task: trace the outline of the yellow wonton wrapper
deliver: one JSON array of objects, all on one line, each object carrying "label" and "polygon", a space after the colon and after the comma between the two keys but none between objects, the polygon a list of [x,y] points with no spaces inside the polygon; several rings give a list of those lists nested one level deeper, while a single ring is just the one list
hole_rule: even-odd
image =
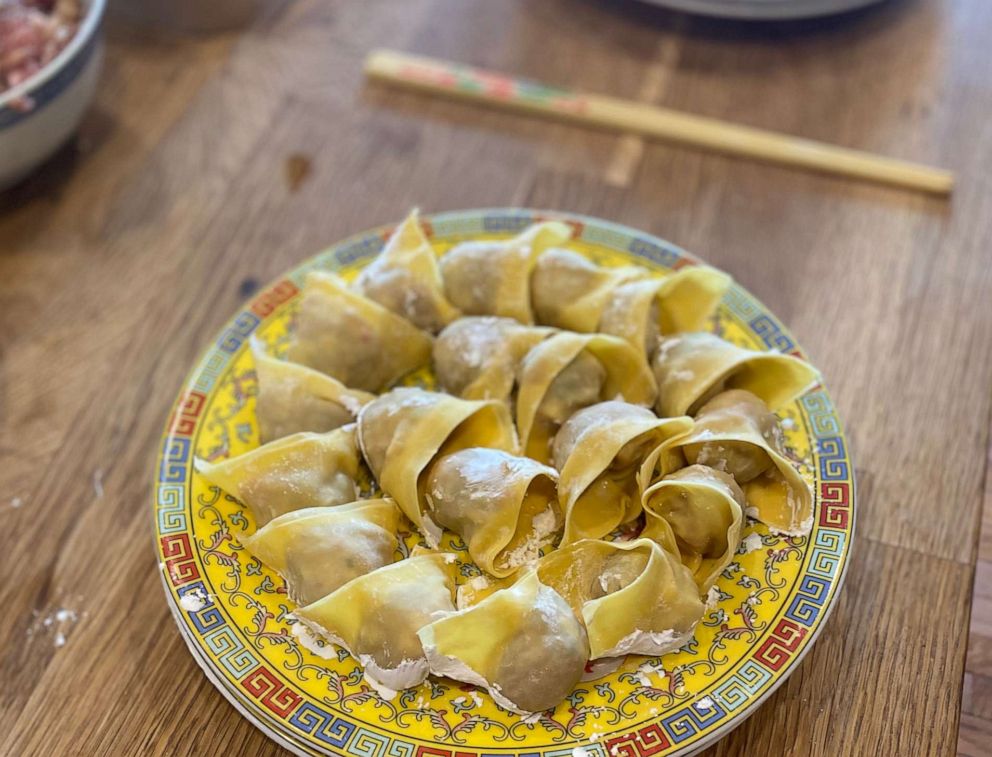
[{"label": "yellow wonton wrapper", "polygon": [[777,418],[757,396],[742,390],[731,390],[718,395],[701,408],[695,419],[692,430],[663,444],[641,469],[642,481],[651,482],[681,467],[684,463],[704,465],[732,475],[744,492],[747,504],[757,510],[757,519],[767,524],[775,532],[793,535],[805,535],[812,526],[812,493],[809,486],[785,454],[783,435]]},{"label": "yellow wonton wrapper", "polygon": [[553,329],[523,325],[510,318],[488,317],[467,317],[456,321],[447,327],[436,339],[433,350],[433,361],[438,380],[445,390],[467,399],[510,399],[515,386],[520,362],[532,347],[553,333]]},{"label": "yellow wonton wrapper", "polygon": [[395,535],[399,520],[399,511],[390,499],[368,499],[334,507],[306,508],[281,515],[242,540],[244,547],[261,561],[278,572],[286,582],[289,596],[299,604],[309,604],[331,593],[352,579],[393,562],[397,541]]},{"label": "yellow wonton wrapper", "polygon": [[692,465],[665,476],[644,492],[642,502],[648,520],[641,536],[653,539],[681,559],[692,572],[700,592],[705,594],[733,558],[742,536],[745,501],[744,494],[731,475],[702,465]]},{"label": "yellow wonton wrapper", "polygon": [[445,298],[436,253],[421,229],[417,210],[413,210],[394,232],[377,258],[363,270],[354,285],[355,290],[426,331],[436,333],[461,314]]},{"label": "yellow wonton wrapper", "polygon": [[355,428],[353,424],[322,434],[302,432],[276,440],[238,456],[212,464],[196,460],[196,470],[207,480],[248,505],[254,515],[257,526],[261,526],[278,516],[299,509],[317,506],[327,507],[353,502],[357,497],[358,454],[355,441]]},{"label": "yellow wonton wrapper", "polygon": [[440,259],[447,298],[466,315],[490,315],[512,318],[526,325],[534,322],[531,306],[531,273],[536,259],[548,248],[565,242],[571,237],[571,229],[564,223],[552,221],[532,225],[518,236],[504,241],[471,241],[458,244]]},{"label": "yellow wonton wrapper", "polygon": [[551,460],[551,442],[559,427],[578,410],[605,400],[622,399],[629,403],[650,406],[655,399],[656,387],[642,355],[620,338],[599,334],[583,334],[560,332],[543,341],[530,350],[521,363],[516,416],[522,446],[527,456],[545,463]]},{"label": "yellow wonton wrapper", "polygon": [[565,514],[565,530],[562,543],[566,544],[585,538],[597,539],[605,536],[618,526],[637,517],[641,511],[641,494],[637,479],[638,472],[645,459],[666,439],[685,432],[693,426],[689,417],[659,419],[650,409],[617,401],[608,401],[588,407],[575,413],[558,431],[553,443],[553,462],[560,472],[559,495]]},{"label": "yellow wonton wrapper", "polygon": [[649,360],[655,352],[661,335],[698,331],[704,327],[730,285],[732,280],[727,274],[707,266],[687,266],[670,275],[623,283],[614,289],[602,312],[599,323],[598,331],[621,337],[638,349],[642,349]]},{"label": "yellow wonton wrapper", "polygon": [[432,344],[432,337],[405,319],[356,292],[349,290],[341,278],[327,272],[313,272],[307,275],[294,334],[287,351],[288,358],[334,377],[348,386],[372,392],[381,391],[395,383],[400,377],[429,363]]},{"label": "yellow wonton wrapper", "polygon": [[498,577],[508,576],[521,567],[537,560],[540,550],[561,527],[562,519],[556,496],[557,471],[527,458],[518,457],[499,450],[472,447],[439,459],[431,468],[426,487],[427,510],[423,516],[463,537],[474,562],[484,571]]},{"label": "yellow wonton wrapper", "polygon": [[268,354],[260,340],[253,336],[251,344],[258,386],[256,410],[261,442],[267,442],[298,432],[325,432],[354,422],[362,405],[373,399],[374,395],[347,387],[336,379],[302,365],[278,359]]},{"label": "yellow wonton wrapper", "polygon": [[358,424],[359,445],[369,466],[383,491],[395,499],[403,512],[425,536],[432,545],[436,545],[440,535],[422,515],[425,505],[424,494],[431,461],[468,447],[488,447],[516,453],[518,445],[509,411],[505,404],[494,400],[470,401],[416,388],[396,388],[363,407]]},{"label": "yellow wonton wrapper", "polygon": [[630,542],[584,540],[568,545],[548,554],[539,561],[536,571],[541,581],[551,587],[565,599],[584,623],[588,634],[591,658],[614,657],[629,654],[661,655],[678,648],[687,642],[705,609],[690,571],[677,558],[651,539],[641,538]]},{"label": "yellow wonton wrapper", "polygon": [[536,264],[532,276],[532,302],[538,323],[579,332],[595,332],[599,330],[600,318],[615,289],[622,283],[642,278],[648,274],[646,270],[636,266],[610,268],[598,266],[579,253],[564,249],[552,249],[541,255]]},{"label": "yellow wonton wrapper", "polygon": [[433,673],[486,688],[498,704],[509,710],[523,714],[543,711],[554,707],[571,692],[582,676],[589,655],[586,633],[569,606],[556,592],[539,581],[536,574],[532,572],[509,588],[496,592],[475,606],[435,621],[420,630],[419,635]]},{"label": "yellow wonton wrapper", "polygon": [[695,413],[704,403],[717,394],[728,389],[744,389],[758,396],[774,411],[801,395],[819,381],[819,373],[802,359],[772,351],[759,352],[741,348],[709,333],[687,333],[662,340],[653,362],[653,368],[659,390],[657,408],[660,415],[669,416]]},{"label": "yellow wonton wrapper", "polygon": [[454,556],[437,553],[414,556],[355,578],[319,601],[296,610],[295,615],[317,632],[350,652],[363,665],[365,677],[378,689],[397,690],[417,685],[425,679],[430,670],[417,631],[438,617],[454,611]]}]

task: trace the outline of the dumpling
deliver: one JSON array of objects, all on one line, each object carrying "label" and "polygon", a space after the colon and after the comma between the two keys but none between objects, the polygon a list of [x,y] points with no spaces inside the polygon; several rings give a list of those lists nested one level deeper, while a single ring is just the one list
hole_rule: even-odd
[{"label": "dumpling", "polygon": [[435,553],[414,556],[355,578],[324,598],[295,611],[295,615],[315,631],[347,650],[363,665],[365,678],[378,689],[399,690],[420,684],[428,675],[428,663],[417,632],[432,621],[453,611],[454,561],[451,555]]},{"label": "dumpling", "polygon": [[571,237],[571,229],[565,223],[550,221],[533,225],[514,238],[503,241],[469,241],[458,244],[442,257],[440,265],[447,298],[466,315],[491,315],[511,318],[528,325],[534,322],[531,306],[531,272],[535,261],[546,249],[565,242]]},{"label": "dumpling", "polygon": [[299,509],[317,506],[333,506],[353,502],[360,493],[356,484],[359,464],[354,424],[322,434],[302,432],[276,440],[238,456],[212,464],[196,460],[196,470],[207,480],[248,505],[259,527],[280,515]]},{"label": "dumpling", "polygon": [[685,267],[670,275],[623,283],[614,289],[601,315],[598,330],[624,339],[636,348],[643,350],[649,360],[654,355],[662,336],[684,332],[695,332],[703,329],[732,282],[728,275],[712,267],[700,265]]},{"label": "dumpling", "polygon": [[648,273],[645,269],[635,266],[612,268],[598,266],[579,253],[565,249],[558,248],[547,251],[537,259],[531,279],[533,308],[539,324],[580,332],[597,332],[601,315],[615,288],[622,283],[644,278]]},{"label": "dumpling", "polygon": [[587,631],[591,658],[614,657],[629,654],[662,655],[685,644],[705,610],[692,575],[676,556],[668,552],[651,539],[641,538],[630,542],[611,542],[596,540],[582,540],[553,551],[539,561],[536,571],[541,581],[563,597],[583,621]]},{"label": "dumpling", "polygon": [[436,333],[459,316],[458,310],[445,299],[436,253],[424,234],[419,221],[418,213],[415,209],[396,229],[377,258],[362,271],[354,285],[355,290],[426,331]]},{"label": "dumpling", "polygon": [[657,408],[659,415],[668,416],[694,414],[703,404],[721,392],[730,389],[744,389],[758,396],[774,411],[805,392],[820,380],[817,371],[803,360],[773,351],[761,352],[740,348],[710,333],[687,333],[662,340],[653,362],[653,368],[659,390]]},{"label": "dumpling", "polygon": [[286,513],[272,520],[253,534],[242,539],[245,548],[261,561],[278,572],[285,579],[290,598],[302,605],[311,603],[331,593],[352,579],[393,562],[397,541],[395,535],[399,520],[399,511],[390,499],[368,499],[334,507],[313,507]]},{"label": "dumpling", "polygon": [[672,274],[656,275],[639,266],[611,268],[596,265],[580,254],[568,250],[552,249],[537,260],[532,278],[533,303],[538,323],[581,332],[599,332],[621,337],[650,359],[661,335],[702,329],[732,282],[727,274],[707,266],[687,266]]},{"label": "dumpling", "polygon": [[654,401],[656,390],[651,374],[642,356],[622,339],[605,335],[560,332],[543,341],[530,350],[521,363],[516,416],[522,446],[527,456],[547,464],[551,458],[551,441],[560,426],[578,410],[605,400],[620,399],[630,403],[650,406]]},{"label": "dumpling", "polygon": [[685,432],[692,427],[692,420],[687,417],[660,419],[649,409],[619,401],[607,401],[584,408],[570,417],[555,436],[552,449],[553,464],[560,471],[559,494],[565,514],[565,530],[562,543],[567,544],[583,538],[601,539],[618,526],[637,517],[641,511],[641,492],[638,486],[637,475],[642,463],[665,439]]},{"label": "dumpling", "polygon": [[467,399],[508,399],[514,391],[519,364],[530,349],[553,333],[553,329],[523,325],[510,318],[488,317],[468,317],[456,321],[443,330],[434,343],[433,360],[437,377],[444,390]]},{"label": "dumpling", "polygon": [[395,499],[403,512],[425,536],[432,545],[436,545],[440,535],[422,516],[430,464],[435,460],[468,447],[487,447],[512,452],[517,452],[517,438],[506,404],[493,400],[467,401],[445,394],[414,388],[397,388],[381,396],[364,407],[359,417],[358,428],[359,443],[365,459],[383,491]]},{"label": "dumpling", "polygon": [[498,704],[507,709],[522,714],[540,712],[554,707],[570,693],[582,676],[589,653],[586,633],[566,601],[549,587],[541,583],[536,574],[532,572],[511,587],[494,593],[475,606],[441,618],[422,628],[419,634],[432,673],[486,688]]},{"label": "dumpling", "polygon": [[474,562],[487,573],[499,577],[508,576],[523,566],[536,561],[540,549],[561,529],[562,519],[556,496],[557,471],[527,458],[515,456],[503,451],[484,448],[468,448],[443,457],[433,464],[427,479],[425,498],[428,507],[424,517],[462,537]]},{"label": "dumpling", "polygon": [[287,358],[334,377],[348,386],[372,392],[380,391],[390,386],[403,376],[429,363],[432,344],[432,337],[405,319],[356,292],[349,290],[341,278],[327,272],[313,272],[307,275],[294,334],[287,350]]},{"label": "dumpling", "polygon": [[652,538],[669,551],[679,556],[692,573],[701,593],[706,593],[733,558],[742,535],[745,500],[744,494],[732,476],[719,470],[700,465],[691,465],[668,475],[657,481],[644,492],[642,501],[647,520],[642,536]]},{"label": "dumpling", "polygon": [[641,474],[653,467],[652,479],[663,476],[680,466],[678,458],[683,457],[690,464],[701,464],[731,475],[742,488],[748,505],[757,509],[757,518],[779,533],[802,535],[808,533],[812,523],[812,494],[809,486],[786,456],[784,449],[784,439],[778,419],[759,398],[747,391],[731,390],[718,395],[700,408],[691,431],[664,444],[657,452],[657,461],[647,460]]},{"label": "dumpling", "polygon": [[302,431],[325,432],[353,422],[362,406],[375,396],[360,390],[350,389],[336,379],[305,366],[275,358],[268,354],[260,340],[252,336],[251,346],[258,385],[256,413],[262,443]]}]

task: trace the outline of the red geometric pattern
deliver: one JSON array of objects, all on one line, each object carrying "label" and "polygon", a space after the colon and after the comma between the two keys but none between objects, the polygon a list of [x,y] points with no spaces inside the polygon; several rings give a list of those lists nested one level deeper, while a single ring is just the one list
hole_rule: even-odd
[{"label": "red geometric pattern", "polygon": [[605,744],[607,753],[616,757],[644,757],[657,754],[671,746],[670,740],[658,724],[651,724],[639,730],[606,740]]},{"label": "red geometric pattern", "polygon": [[279,682],[274,673],[264,666],[262,664],[248,673],[241,681],[241,685],[250,694],[276,715],[285,718],[297,707],[302,700],[300,696]]},{"label": "red geometric pattern", "polygon": [[172,583],[176,587],[184,585],[201,577],[193,559],[193,554],[188,536],[185,532],[161,537],[160,542],[165,564]]},{"label": "red geometric pattern", "polygon": [[821,482],[820,490],[822,507],[820,511],[819,524],[824,527],[844,530],[848,527],[850,504],[850,484],[846,482]]},{"label": "red geometric pattern", "polygon": [[477,752],[450,751],[442,748],[419,745],[415,754],[416,757],[479,757]]},{"label": "red geometric pattern", "polygon": [[267,317],[280,305],[295,295],[300,290],[290,281],[285,279],[278,282],[271,288],[263,292],[252,302],[250,309],[253,313],[261,318]]},{"label": "red geometric pattern", "polygon": [[206,402],[206,396],[200,391],[190,391],[182,396],[170,419],[169,426],[170,433],[183,436],[191,436],[195,428],[197,420]]},{"label": "red geometric pattern", "polygon": [[807,629],[786,618],[782,618],[770,636],[755,653],[754,658],[774,671],[778,671],[782,666],[793,654],[807,633]]}]

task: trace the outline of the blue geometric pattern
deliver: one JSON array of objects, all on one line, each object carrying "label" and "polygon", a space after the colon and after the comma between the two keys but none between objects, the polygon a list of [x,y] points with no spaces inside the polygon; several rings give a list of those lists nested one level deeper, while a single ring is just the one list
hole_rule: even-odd
[{"label": "blue geometric pattern", "polygon": [[728,711],[732,711],[743,705],[747,705],[771,677],[771,672],[753,660],[747,660],[735,674],[715,689],[714,696]]},{"label": "blue geometric pattern", "polygon": [[691,737],[725,716],[726,712],[722,706],[714,700],[709,709],[702,709],[693,705],[689,705],[670,716],[663,719],[662,724],[675,743],[679,743]]},{"label": "blue geometric pattern", "polygon": [[750,320],[750,326],[761,339],[767,347],[787,353],[795,349],[795,342],[783,332],[780,325],[767,314],[762,314]]},{"label": "blue geometric pattern", "polygon": [[355,730],[355,725],[339,718],[309,702],[305,702],[302,706],[298,708],[290,719],[290,723],[323,742],[335,747],[344,747]]},{"label": "blue geometric pattern", "polygon": [[184,610],[197,630],[202,634],[221,626],[225,623],[218,607],[216,607],[212,597],[208,594],[202,580],[182,587],[178,591],[180,599],[187,594],[192,594],[205,604],[198,610]]},{"label": "blue geometric pattern", "polygon": [[805,626],[812,627],[829,593],[830,583],[822,579],[809,575],[804,575],[796,590],[796,594],[785,614],[789,618]]},{"label": "blue geometric pattern", "polygon": [[245,340],[254,330],[260,321],[259,317],[250,311],[244,311],[236,317],[232,326],[225,330],[217,343],[218,349],[233,355],[240,347]]},{"label": "blue geometric pattern", "polygon": [[496,216],[485,216],[483,219],[483,227],[484,231],[492,233],[517,233],[521,231],[532,223],[532,216],[527,214],[511,215],[505,215],[501,214]]},{"label": "blue geometric pattern", "polygon": [[159,481],[165,483],[180,483],[185,482],[190,450],[190,439],[179,437],[170,437],[165,442],[159,470]]},{"label": "blue geometric pattern", "polygon": [[820,476],[823,481],[844,480],[849,479],[849,474],[846,451],[843,438],[838,436],[837,437],[821,438],[817,440],[817,454]]},{"label": "blue geometric pattern", "polygon": [[682,257],[679,253],[670,248],[662,246],[652,241],[641,238],[634,238],[629,242],[628,251],[638,256],[649,260],[667,268],[672,269],[681,261]]}]

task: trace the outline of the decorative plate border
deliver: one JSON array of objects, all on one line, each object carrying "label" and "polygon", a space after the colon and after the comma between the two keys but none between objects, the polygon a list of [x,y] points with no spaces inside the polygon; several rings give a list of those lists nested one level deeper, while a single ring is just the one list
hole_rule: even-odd
[{"label": "decorative plate border", "polygon": [[[194,537],[191,489],[193,439],[217,380],[265,318],[296,296],[308,270],[347,266],[378,254],[392,227],[383,227],[348,239],[319,254],[261,292],[229,322],[192,371],[172,409],[158,455],[153,496],[156,547],[169,606],[194,658],[217,688],[258,728],[296,754],[372,755],[382,757],[572,757],[577,744],[479,749],[397,737],[303,698],[266,664],[263,653],[245,639],[204,585],[203,550]],[[630,730],[585,743],[575,757],[693,754],[741,724],[794,670],[821,630],[843,581],[855,524],[855,482],[841,424],[826,390],[819,386],[799,400],[801,419],[812,442],[815,518],[799,576],[778,613],[745,655],[703,692],[711,701],[704,711],[690,701],[672,713],[631,724]],[[581,215],[511,208],[451,212],[424,217],[425,228],[434,237],[517,232],[535,221],[554,218],[571,224],[576,240],[607,247],[673,270],[700,262],[692,255],[660,239],[620,225]],[[730,315],[772,349],[806,357],[786,328],[752,296],[736,283],[723,301]],[[202,608],[181,601],[189,592],[209,596]]]}]

